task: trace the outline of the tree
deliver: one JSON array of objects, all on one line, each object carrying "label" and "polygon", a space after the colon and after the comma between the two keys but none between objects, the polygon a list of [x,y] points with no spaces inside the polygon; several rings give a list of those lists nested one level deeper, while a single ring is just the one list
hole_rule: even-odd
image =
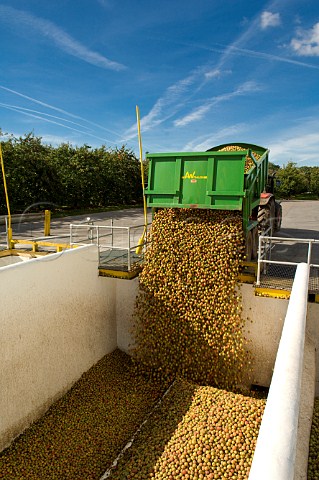
[{"label": "tree", "polygon": [[313,167],[306,166],[302,166],[299,168],[299,172],[303,175],[306,186],[306,191],[310,192],[311,190],[311,181],[312,169]]},{"label": "tree", "polygon": [[310,191],[314,194],[319,196],[319,167],[312,167],[311,175],[310,180]]},{"label": "tree", "polygon": [[[48,153],[52,147],[43,145],[40,137],[35,137],[31,132],[23,137],[16,138],[11,136],[7,141],[2,143],[2,148],[10,203],[11,209],[18,212],[23,211],[33,205],[41,203],[45,204],[54,201],[56,193],[56,174],[55,169],[50,166],[47,161]],[[3,204],[0,209],[3,211]]]},{"label": "tree", "polygon": [[269,162],[268,167],[269,174],[272,174],[270,175],[277,173],[280,169],[281,167],[278,165],[271,162]]},{"label": "tree", "polygon": [[277,189],[277,194],[284,197],[288,198],[296,194],[303,193],[307,191],[307,183],[306,179],[304,175],[296,165],[297,164],[293,162],[289,162],[285,165],[277,172],[277,178],[280,182],[280,185]]}]

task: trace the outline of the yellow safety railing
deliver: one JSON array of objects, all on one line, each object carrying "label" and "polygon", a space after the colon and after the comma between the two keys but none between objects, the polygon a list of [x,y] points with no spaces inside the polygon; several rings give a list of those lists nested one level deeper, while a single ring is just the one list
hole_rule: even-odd
[{"label": "yellow safety railing", "polygon": [[13,241],[12,239],[12,248],[15,248],[15,245],[19,244],[22,245],[29,245],[32,247],[32,251],[33,253],[38,252],[39,247],[50,247],[55,248],[56,252],[60,252],[66,249],[72,249],[78,247],[78,245],[71,245],[67,243],[49,242],[45,241],[31,240],[18,239],[18,240],[14,239]]}]

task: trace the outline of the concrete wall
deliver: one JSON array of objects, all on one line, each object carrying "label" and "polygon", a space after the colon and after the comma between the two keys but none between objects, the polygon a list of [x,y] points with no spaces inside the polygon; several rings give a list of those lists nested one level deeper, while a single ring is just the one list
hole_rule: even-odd
[{"label": "concrete wall", "polygon": [[1,369],[0,374],[0,451],[18,434],[45,411],[52,402],[58,398],[86,371],[101,358],[115,349],[117,345],[116,330],[116,307],[115,296],[116,282],[109,278],[98,277],[96,247],[88,246],[5,267],[0,269],[0,295],[1,301],[0,334],[1,341],[0,358]]},{"label": "concrete wall", "polygon": [[253,355],[253,369],[251,381],[255,384],[268,387],[270,384],[277,351],[284,321],[288,305],[288,300],[255,296],[253,285],[247,284],[242,284],[241,289],[243,309],[243,316],[246,320],[245,335],[248,340],[248,347]]},{"label": "concrete wall", "polygon": [[[10,443],[12,439],[37,418],[58,398],[71,387],[78,378],[103,356],[118,347],[127,353],[133,341],[131,332],[133,307],[138,290],[138,279],[129,281],[98,276],[96,246],[87,246],[0,268],[0,296],[1,300],[0,329],[1,346],[0,353],[0,450]],[[243,300],[243,315],[251,320],[246,324],[247,336],[251,340],[250,347],[254,354],[253,383],[269,386],[288,301],[279,299],[255,297],[253,286],[244,284],[241,289]],[[318,343],[319,335],[319,304],[308,304],[307,332],[317,350],[316,355],[317,372],[319,363]],[[317,392],[319,396],[318,372],[316,378]],[[315,374],[311,369],[310,377]]]},{"label": "concrete wall", "polygon": [[138,278],[129,281],[125,280],[117,280],[117,286],[116,290],[117,294],[116,302],[117,320],[117,344],[120,349],[126,353],[130,353],[130,345],[134,345],[134,338],[132,334],[133,318],[132,312],[133,314],[135,300],[138,293],[138,288],[139,284]]},{"label": "concrete wall", "polygon": [[[288,304],[288,300],[273,298],[255,296],[253,285],[243,284],[240,289],[242,297],[243,309],[243,316],[246,320],[245,335],[248,340],[248,347],[253,355],[253,369],[250,381],[258,385],[268,387],[270,384],[283,325],[286,314]],[[134,301],[138,292],[138,278],[129,282],[119,281],[122,282],[117,288],[117,340],[119,348],[126,352],[129,352],[129,345],[134,342],[131,332],[132,328],[132,317],[131,313],[133,309]],[[308,303],[307,328],[309,339],[313,342],[316,349],[316,363],[317,367],[316,382],[316,395],[319,396],[319,304]]]},{"label": "concrete wall", "polygon": [[[255,296],[253,286],[248,284],[242,284],[241,289],[243,308],[243,316],[247,319],[246,323],[245,334],[249,341],[249,347],[253,354],[254,358],[252,382],[264,386],[269,386],[271,381],[273,369],[286,313],[288,304],[288,300]],[[314,373],[316,380],[316,396],[319,396],[319,304],[308,303],[307,322],[306,328],[309,341],[314,345],[316,360],[316,373]]]},{"label": "concrete wall", "polygon": [[316,377],[316,396],[319,397],[319,303],[308,303],[307,326],[307,334],[310,340],[313,342],[315,351]]}]

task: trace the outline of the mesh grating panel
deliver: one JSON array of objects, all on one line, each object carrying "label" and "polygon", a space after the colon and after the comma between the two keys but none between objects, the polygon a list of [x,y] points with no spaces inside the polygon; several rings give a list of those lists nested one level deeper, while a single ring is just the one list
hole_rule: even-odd
[{"label": "mesh grating panel", "polygon": [[262,271],[260,278],[260,286],[264,288],[268,288],[286,290],[291,290],[297,266],[285,265],[269,264]]},{"label": "mesh grating panel", "polygon": [[[297,265],[287,265],[277,264],[261,264],[260,287],[271,289],[286,290],[290,291],[292,287],[293,282],[297,267]],[[298,263],[303,262],[307,263],[308,253],[308,243],[289,242],[279,242],[270,238],[266,240],[271,247],[266,253],[266,258],[269,258],[269,254],[271,253],[271,261],[290,262],[294,262]],[[319,267],[310,267],[309,286],[309,294],[319,294]],[[312,263],[319,264],[319,243],[313,243],[312,246],[310,262]],[[265,240],[264,245],[267,244]]]}]

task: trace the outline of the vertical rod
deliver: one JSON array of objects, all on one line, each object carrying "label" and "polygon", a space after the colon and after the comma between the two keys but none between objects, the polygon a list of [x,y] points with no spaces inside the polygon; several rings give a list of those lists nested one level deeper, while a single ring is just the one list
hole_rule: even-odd
[{"label": "vertical rod", "polygon": [[260,279],[261,261],[261,247],[262,239],[260,235],[258,240],[259,242],[258,251],[258,255],[257,272],[257,278],[256,285],[259,286],[260,284]]},{"label": "vertical rod", "polygon": [[0,159],[2,171],[3,181],[5,193],[8,216],[8,220],[7,235],[8,248],[11,249],[12,247],[12,237],[11,218],[11,214],[8,195],[6,179],[4,165],[2,153],[1,142],[0,145]]},{"label": "vertical rod", "polygon": [[312,241],[310,240],[308,244],[308,253],[307,262],[309,268],[310,266],[311,261],[312,247]]},{"label": "vertical rod", "polygon": [[111,218],[111,245],[113,249],[113,243],[114,239],[113,237],[114,233],[113,224],[113,218]]},{"label": "vertical rod", "polygon": [[99,227],[100,226],[96,225],[96,232],[97,244],[99,248],[100,246],[100,240]]},{"label": "vertical rod", "polygon": [[100,242],[99,227],[100,226],[96,225],[96,235],[98,250],[98,265],[102,264],[101,263],[101,259],[100,257],[101,255],[100,246]]},{"label": "vertical rod", "polygon": [[130,242],[131,244],[130,239],[130,227],[128,227],[128,256],[128,270],[130,273],[131,267],[131,253]]}]

